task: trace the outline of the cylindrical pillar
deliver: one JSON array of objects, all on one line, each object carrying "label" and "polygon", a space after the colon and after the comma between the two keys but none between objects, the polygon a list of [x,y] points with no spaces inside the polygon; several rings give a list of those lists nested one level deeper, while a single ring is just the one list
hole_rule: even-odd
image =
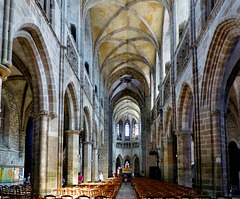
[{"label": "cylindrical pillar", "polygon": [[7,59],[8,45],[8,41],[9,27],[9,23],[10,7],[10,2],[11,2],[10,0],[6,0],[5,3],[4,13],[4,17],[3,34],[3,40],[2,57],[2,63],[7,64]]},{"label": "cylindrical pillar", "polygon": [[98,148],[96,147],[93,148],[93,154],[92,152],[93,156],[93,162],[92,167],[93,165],[92,172],[92,179],[93,181],[97,181],[98,179]]},{"label": "cylindrical pillar", "polygon": [[78,184],[78,163],[79,145],[79,137],[80,131],[68,130],[64,132],[68,133],[67,134],[67,182],[67,186],[70,186],[74,184]]},{"label": "cylindrical pillar", "polygon": [[92,142],[84,142],[84,155],[83,159],[84,157],[83,174],[83,179],[85,182],[88,181],[92,181],[91,176],[91,171],[92,155]]},{"label": "cylindrical pillar", "polygon": [[39,134],[40,142],[40,148],[39,155],[40,153],[39,164],[39,195],[42,196],[46,195],[47,191],[46,189],[47,175],[47,144],[48,118],[48,114],[46,111],[42,111],[39,113],[40,119],[40,130]]},{"label": "cylindrical pillar", "polygon": [[23,155],[25,152],[25,141],[26,133],[24,131],[20,131],[19,136],[19,150],[20,152],[19,157],[23,157]]},{"label": "cylindrical pillar", "polygon": [[183,185],[187,187],[192,187],[192,178],[191,159],[191,132],[179,131],[176,133],[177,139],[177,148],[178,166],[178,183],[179,185]]}]

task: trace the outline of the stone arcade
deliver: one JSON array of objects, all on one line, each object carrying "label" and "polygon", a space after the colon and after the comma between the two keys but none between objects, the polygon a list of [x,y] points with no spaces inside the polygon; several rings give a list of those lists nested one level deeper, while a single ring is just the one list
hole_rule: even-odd
[{"label": "stone arcade", "polygon": [[[64,180],[66,185],[78,184],[78,172],[82,172],[84,181],[97,181],[99,172],[103,172],[104,179],[121,171],[134,172],[136,176],[156,177],[162,180],[199,189],[206,195],[213,196],[228,195],[230,188],[238,191],[240,184],[240,111],[240,0],[0,0],[0,97],[1,101],[0,136],[0,185],[22,184],[29,174],[34,193],[44,195],[61,186]],[[4,174],[10,172],[10,177]]]}]

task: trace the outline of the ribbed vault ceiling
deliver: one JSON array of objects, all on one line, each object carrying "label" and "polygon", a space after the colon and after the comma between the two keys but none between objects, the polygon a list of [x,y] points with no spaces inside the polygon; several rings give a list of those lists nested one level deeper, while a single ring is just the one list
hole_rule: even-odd
[{"label": "ribbed vault ceiling", "polygon": [[[98,61],[100,72],[110,97],[114,97],[120,92],[126,90],[135,92],[141,99],[145,93],[147,96],[152,88],[150,88],[152,79],[151,75],[155,72],[156,56],[159,52],[162,34],[162,27],[164,10],[164,6],[160,3],[156,1],[136,0],[89,0],[85,2],[85,7],[86,13],[90,10],[93,39],[94,49],[94,56]],[[138,112],[134,108],[128,107],[128,112],[131,108],[132,114],[137,115]],[[126,111],[117,108],[120,112],[124,115]]]}]

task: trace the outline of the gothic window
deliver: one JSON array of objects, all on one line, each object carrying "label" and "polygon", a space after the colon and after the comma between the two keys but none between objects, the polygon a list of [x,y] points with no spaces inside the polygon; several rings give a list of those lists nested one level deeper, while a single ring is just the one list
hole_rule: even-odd
[{"label": "gothic window", "polygon": [[88,76],[89,74],[89,66],[88,62],[85,62],[85,68],[87,72]]},{"label": "gothic window", "polygon": [[130,139],[130,126],[128,122],[126,122],[125,125],[125,130],[124,128],[125,132],[125,137],[126,139]]},{"label": "gothic window", "polygon": [[134,128],[135,135],[135,139],[138,139],[139,130],[138,129],[138,123],[135,123]]},{"label": "gothic window", "polygon": [[116,127],[116,130],[117,140],[122,140],[122,136],[123,126],[123,122],[121,120],[117,123]]},{"label": "gothic window", "polygon": [[117,124],[116,129],[116,133],[119,138],[120,135],[119,124]]},{"label": "gothic window", "polygon": [[47,0],[45,0],[41,3],[43,3],[43,6],[42,6],[44,10],[45,13],[47,13]]},{"label": "gothic window", "polygon": [[133,131],[132,136],[133,140],[137,140],[138,138],[138,124],[134,119],[133,124],[133,129],[132,133]]},{"label": "gothic window", "polygon": [[50,3],[50,9],[49,20],[52,25],[53,22],[53,9],[54,7],[53,2],[54,4],[53,0],[51,0]]},{"label": "gothic window", "polygon": [[203,16],[203,23],[202,23],[204,26],[211,12],[216,4],[217,0],[202,0],[202,4]]},{"label": "gothic window", "polygon": [[75,24],[70,24],[71,33],[76,43],[76,28]]}]

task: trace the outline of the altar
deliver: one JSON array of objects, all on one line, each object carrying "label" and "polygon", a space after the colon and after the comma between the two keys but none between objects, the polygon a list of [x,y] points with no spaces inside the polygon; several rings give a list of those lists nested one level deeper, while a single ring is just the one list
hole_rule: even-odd
[{"label": "altar", "polygon": [[126,167],[122,169],[122,173],[132,173],[132,171],[133,169],[129,167]]},{"label": "altar", "polygon": [[133,170],[130,166],[129,162],[127,161],[125,162],[125,166],[122,170],[122,173],[132,173]]}]

